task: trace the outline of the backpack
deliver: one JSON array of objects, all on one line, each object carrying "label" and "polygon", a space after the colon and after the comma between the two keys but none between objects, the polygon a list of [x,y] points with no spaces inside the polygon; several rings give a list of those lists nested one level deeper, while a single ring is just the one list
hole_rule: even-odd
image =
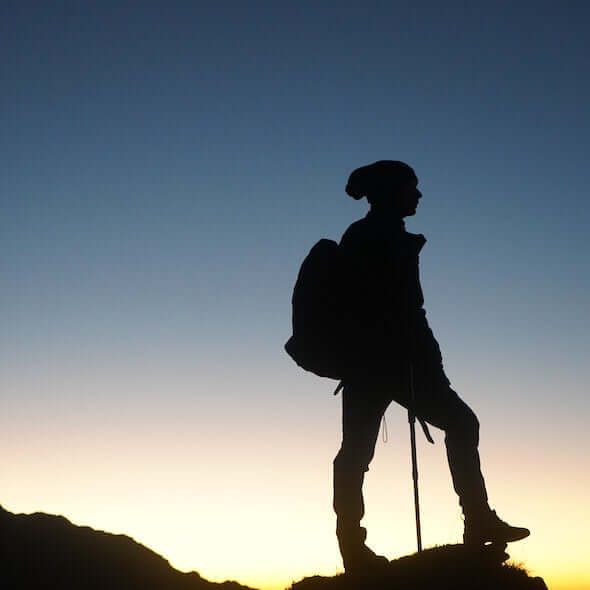
[{"label": "backpack", "polygon": [[285,345],[285,350],[300,367],[319,376],[337,379],[342,379],[346,366],[346,309],[345,290],[343,286],[343,258],[339,246],[334,240],[320,239],[312,248],[304,260],[299,271],[292,295],[292,325],[293,333]]}]

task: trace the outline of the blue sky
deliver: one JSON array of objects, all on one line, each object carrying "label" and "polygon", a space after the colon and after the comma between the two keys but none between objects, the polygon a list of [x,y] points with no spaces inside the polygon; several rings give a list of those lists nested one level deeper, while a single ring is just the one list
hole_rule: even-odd
[{"label": "blue sky", "polygon": [[[162,539],[161,529],[149,530],[126,518],[128,499],[94,494],[90,482],[84,503],[73,503],[70,487],[97,463],[95,441],[110,439],[120,458],[105,473],[124,488],[125,448],[139,465],[157,463],[128,485],[129,492],[149,487],[173,454],[187,469],[178,486],[192,487],[200,464],[211,485],[208,514],[226,514],[229,506],[215,503],[215,490],[238,478],[238,464],[262,475],[251,488],[256,497],[272,496],[279,514],[285,479],[296,478],[310,490],[297,515],[321,503],[324,530],[329,531],[329,469],[338,445],[339,402],[329,397],[331,384],[300,373],[281,350],[290,330],[290,296],[299,263],[319,237],[337,238],[367,207],[345,196],[343,188],[350,170],[378,159],[402,159],[416,168],[424,198],[407,228],[429,238],[420,262],[428,316],[440,343],[450,380],[477,412],[487,435],[492,475],[511,444],[521,465],[542,466],[555,483],[539,506],[537,529],[542,529],[543,512],[563,499],[563,483],[585,468],[590,445],[586,434],[588,366],[587,155],[589,151],[588,8],[585,2],[465,2],[274,3],[126,2],[7,3],[2,10],[4,171],[0,185],[2,412],[6,507],[17,510],[60,510],[86,524],[119,528],[144,539]],[[328,554],[300,565],[278,564],[274,575],[235,570],[241,582],[264,585],[335,564],[332,530],[321,538]],[[164,542],[160,550],[184,567],[206,571],[214,556],[177,557]],[[162,492],[158,502],[180,506],[184,515],[202,504],[198,495],[180,502]],[[59,485],[41,471],[31,484],[43,448],[46,465],[62,468]],[[525,556],[540,564],[551,553],[549,535]],[[403,418],[399,424],[400,444],[407,444]],[[221,564],[209,577],[230,575]],[[411,532],[398,551],[411,551]],[[533,485],[522,468],[521,488]],[[559,477],[567,455],[571,470]],[[300,506],[288,493],[283,502]],[[313,468],[309,456],[323,457]],[[69,456],[75,446],[80,464]]]}]

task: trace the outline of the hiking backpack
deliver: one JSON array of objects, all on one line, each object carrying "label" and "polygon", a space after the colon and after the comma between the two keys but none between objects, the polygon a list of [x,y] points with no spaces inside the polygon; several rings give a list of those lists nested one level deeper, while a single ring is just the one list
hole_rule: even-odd
[{"label": "hiking backpack", "polygon": [[334,240],[320,239],[312,248],[302,263],[293,291],[292,302],[292,325],[293,333],[285,345],[285,350],[300,367],[322,377],[341,379],[347,366],[345,344],[346,309],[345,290],[342,283],[343,267],[342,256],[339,246]]}]

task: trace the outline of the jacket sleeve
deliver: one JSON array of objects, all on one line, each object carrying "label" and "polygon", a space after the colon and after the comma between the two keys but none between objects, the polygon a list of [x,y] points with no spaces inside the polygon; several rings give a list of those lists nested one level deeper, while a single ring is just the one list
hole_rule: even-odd
[{"label": "jacket sleeve", "polygon": [[411,336],[412,351],[410,356],[420,363],[424,370],[435,371],[442,370],[442,356],[439,345],[428,323],[424,306],[424,299],[419,274],[419,252],[423,244],[423,242],[407,257],[407,289],[408,303],[407,310],[409,321],[409,329]]},{"label": "jacket sleeve", "polygon": [[440,347],[428,323],[426,316],[426,312],[422,306],[414,315],[412,330],[414,337],[414,349],[413,354],[419,357],[426,365],[434,367],[442,367],[443,360]]}]

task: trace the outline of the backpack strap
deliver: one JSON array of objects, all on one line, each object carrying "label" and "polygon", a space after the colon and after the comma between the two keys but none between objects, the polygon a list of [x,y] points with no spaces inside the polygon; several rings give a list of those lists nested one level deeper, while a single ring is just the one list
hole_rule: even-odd
[{"label": "backpack strap", "polygon": [[341,380],[338,385],[334,391],[333,395],[335,396],[342,390],[344,386],[344,382]]}]

